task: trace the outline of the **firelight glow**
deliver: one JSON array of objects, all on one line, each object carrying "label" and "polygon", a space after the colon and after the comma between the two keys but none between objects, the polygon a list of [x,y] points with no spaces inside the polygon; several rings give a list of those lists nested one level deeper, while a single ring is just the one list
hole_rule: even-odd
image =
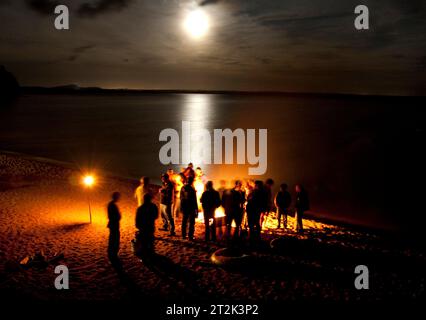
[{"label": "firelight glow", "polygon": [[186,17],[184,23],[184,28],[186,31],[192,38],[197,39],[203,38],[208,33],[209,27],[209,19],[206,13],[199,9],[190,12]]}]

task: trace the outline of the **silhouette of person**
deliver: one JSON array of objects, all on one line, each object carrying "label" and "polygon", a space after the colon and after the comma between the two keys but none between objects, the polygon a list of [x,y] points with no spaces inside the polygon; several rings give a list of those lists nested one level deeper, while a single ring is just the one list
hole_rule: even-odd
[{"label": "silhouette of person", "polygon": [[285,229],[287,229],[287,226],[289,209],[291,202],[291,196],[289,192],[288,191],[288,185],[284,183],[280,185],[280,190],[276,195],[274,201],[276,208],[277,206],[277,211],[278,223],[277,228],[280,228],[281,218],[282,216],[283,218],[283,224]]},{"label": "silhouette of person", "polygon": [[267,197],[264,189],[263,182],[259,180],[255,181],[255,185],[253,190],[248,197],[246,210],[247,212],[247,217],[250,233],[250,240],[255,241],[260,240],[261,227],[260,222],[260,217],[261,213],[267,211]]},{"label": "silhouette of person", "polygon": [[231,235],[232,226],[232,222],[236,223],[235,224],[234,239],[239,238],[239,235],[243,216],[244,210],[244,204],[246,200],[244,191],[242,189],[242,185],[241,181],[237,180],[235,184],[234,188],[225,191],[222,196],[222,205],[225,211],[226,219],[226,227],[227,225],[226,234],[227,238],[229,239]]},{"label": "silhouette of person", "polygon": [[112,195],[112,199],[109,203],[107,207],[108,219],[108,223],[107,227],[111,230],[110,231],[108,246],[108,255],[109,259],[113,262],[118,260],[118,256],[120,241],[120,226],[121,214],[117,204],[120,198],[120,193],[115,191]]},{"label": "silhouette of person", "polygon": [[183,186],[186,182],[186,178],[184,174],[182,172],[176,175],[175,176],[175,200],[174,211],[174,215],[176,218],[179,217],[179,214],[181,210],[180,199],[180,191]]},{"label": "silhouette of person", "polygon": [[[210,241],[210,230],[211,232],[211,239],[216,242],[216,227],[215,210],[221,205],[221,201],[219,192],[214,189],[212,181],[208,181],[205,186],[205,190],[202,195],[200,201],[202,205],[204,215],[205,233],[205,241]],[[212,219],[212,223],[210,227],[210,219]]]},{"label": "silhouette of person", "polygon": [[152,196],[148,193],[144,195],[144,204],[137,209],[136,214],[136,219],[135,223],[137,230],[138,228],[137,240],[140,241],[140,250],[139,254],[146,254],[150,255],[154,253],[155,249],[154,244],[155,221],[158,217],[158,209],[156,205],[152,202]]},{"label": "silhouette of person", "polygon": [[174,187],[174,197],[172,207],[172,213],[175,218],[175,216],[176,208],[179,203],[178,200],[178,180],[178,174],[176,174],[172,168],[168,168],[167,173],[171,182],[173,183]]},{"label": "silhouette of person", "polygon": [[190,178],[195,179],[195,172],[193,168],[193,163],[189,163],[187,168],[185,169],[184,170],[184,174],[187,179]]},{"label": "silhouette of person", "polygon": [[264,184],[264,190],[266,198],[267,203],[267,207],[264,209],[266,210],[261,213],[260,224],[262,229],[263,227],[264,221],[267,216],[268,216],[270,211],[273,211],[273,207],[274,207],[273,203],[272,194],[272,188],[274,184],[274,183],[273,179],[270,179],[270,178],[266,180]]},{"label": "silhouette of person", "polygon": [[188,237],[189,241],[194,239],[195,223],[196,216],[198,215],[198,206],[197,202],[196,191],[192,185],[194,180],[192,177],[189,177],[186,182],[186,184],[182,187],[180,192],[181,208],[183,216],[182,223],[182,238],[185,239],[187,234],[186,234],[188,223],[189,223]]},{"label": "silhouette of person", "polygon": [[151,190],[149,186],[150,182],[150,178],[148,177],[142,177],[140,180],[140,184],[136,189],[134,195],[134,197],[136,198],[139,208],[143,203],[144,195],[148,193],[151,193]]},{"label": "silhouette of person", "polygon": [[172,209],[174,198],[174,191],[175,187],[173,183],[170,179],[168,174],[163,174],[162,177],[163,187],[159,190],[160,194],[160,209],[161,215],[163,222],[163,226],[160,230],[164,231],[168,231],[170,226],[170,235],[173,236],[175,235],[175,226],[173,214]]},{"label": "silhouette of person", "polygon": [[[223,195],[227,188],[227,181],[223,179],[222,178],[219,182],[219,187],[217,190],[222,198]],[[222,239],[223,233],[223,226],[227,225],[225,224],[227,223],[223,224],[223,219],[219,219],[221,220],[216,221],[216,228],[218,232],[218,234]]]},{"label": "silhouette of person", "polygon": [[296,229],[298,233],[303,233],[304,229],[303,228],[303,220],[304,212],[310,209],[309,200],[309,198],[307,193],[303,186],[299,184],[298,183],[295,187],[296,195],[296,200],[295,204],[297,220],[297,225]]}]

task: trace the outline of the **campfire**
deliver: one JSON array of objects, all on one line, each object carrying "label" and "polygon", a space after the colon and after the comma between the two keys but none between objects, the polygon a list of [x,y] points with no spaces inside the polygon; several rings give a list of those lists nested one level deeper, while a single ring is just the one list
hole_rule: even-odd
[{"label": "campfire", "polygon": [[[216,209],[215,214],[215,218],[218,219],[224,218],[225,216],[224,208],[222,207],[220,207]],[[198,215],[197,222],[204,223],[204,217],[203,212],[204,211],[200,210]]]},{"label": "campfire", "polygon": [[[202,179],[202,177],[197,175],[194,180],[194,181],[193,185],[196,191],[197,197],[198,206],[198,210],[199,214],[195,222],[204,223],[204,216],[203,211],[200,200],[202,195],[205,190],[205,183]],[[222,221],[222,224],[219,223],[219,225],[225,225],[225,213],[224,208],[221,206],[215,210],[215,217],[217,221],[220,220]],[[183,181],[182,180],[178,174],[176,174],[172,176],[172,182],[173,180],[176,184],[176,192],[180,193],[179,192],[183,185]],[[233,227],[235,227],[235,223],[233,223]]]}]

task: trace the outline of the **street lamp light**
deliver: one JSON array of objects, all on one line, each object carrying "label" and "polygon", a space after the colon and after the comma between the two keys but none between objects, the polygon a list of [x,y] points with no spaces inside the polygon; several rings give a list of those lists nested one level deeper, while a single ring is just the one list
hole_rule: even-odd
[{"label": "street lamp light", "polygon": [[83,182],[85,185],[86,186],[90,188],[90,187],[94,185],[95,181],[95,179],[92,175],[88,175],[83,178]]},{"label": "street lamp light", "polygon": [[[82,180],[83,185],[88,189],[92,188],[94,185],[96,181],[94,176],[92,175],[85,175]],[[90,223],[92,223],[92,216],[90,198],[90,191],[88,194],[88,205],[89,211]]]}]

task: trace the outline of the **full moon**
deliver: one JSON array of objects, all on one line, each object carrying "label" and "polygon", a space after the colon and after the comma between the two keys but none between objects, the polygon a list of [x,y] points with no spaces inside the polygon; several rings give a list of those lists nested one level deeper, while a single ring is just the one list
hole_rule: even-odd
[{"label": "full moon", "polygon": [[191,11],[186,17],[183,25],[185,30],[189,35],[195,39],[199,39],[204,37],[208,32],[209,28],[209,19],[207,15],[201,10],[194,10],[196,11]]}]

